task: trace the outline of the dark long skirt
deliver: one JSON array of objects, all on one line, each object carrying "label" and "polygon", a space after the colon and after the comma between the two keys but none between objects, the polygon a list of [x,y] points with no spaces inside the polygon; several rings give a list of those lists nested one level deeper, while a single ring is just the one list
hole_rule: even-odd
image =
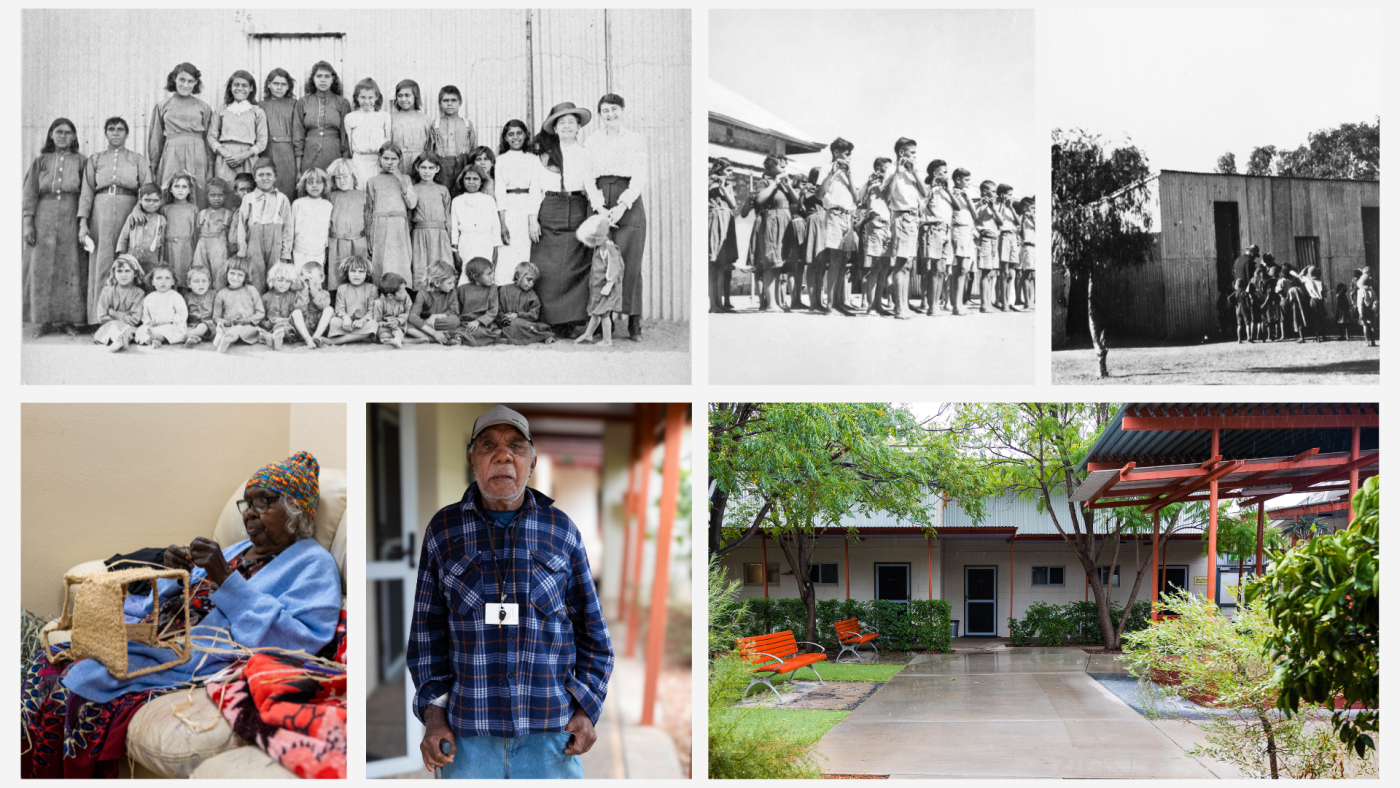
[{"label": "dark long skirt", "polygon": [[297,200],[296,185],[299,174],[296,169],[294,152],[292,142],[269,142],[264,155],[272,161],[276,172],[276,189],[288,197],[289,201]]},{"label": "dark long skirt", "polygon": [[98,312],[98,301],[115,259],[117,241],[125,221],[136,207],[137,199],[133,195],[99,193],[95,197],[92,213],[89,219],[89,229],[94,245],[94,252],[90,257],[86,293],[87,323],[94,325],[101,323],[101,316]]},{"label": "dark long skirt", "polygon": [[535,289],[541,301],[540,322],[556,325],[586,320],[589,294],[588,281],[592,251],[576,238],[575,232],[589,213],[587,198],[581,194],[568,197],[546,195],[542,201],[538,216],[541,232],[540,240],[531,247],[530,261],[541,271]]},{"label": "dark long skirt", "polygon": [[[622,312],[631,315],[641,315],[643,294],[642,261],[646,241],[647,223],[643,198],[639,196],[624,214],[617,227],[612,230],[611,237],[622,254],[624,265],[622,288]],[[602,176],[597,179],[597,184],[605,199],[605,206],[612,209],[618,198],[630,185],[630,177]]]},{"label": "dark long skirt", "polygon": [[27,260],[24,266],[24,305],[25,321],[35,323],[60,323],[83,324],[86,317],[85,299],[86,255],[79,249],[77,216],[78,200],[70,194],[61,199],[55,195],[44,194],[38,202],[35,215],[36,245],[26,248]]},{"label": "dark long skirt", "polygon": [[[325,170],[336,160],[342,157],[341,140],[338,133],[332,133],[308,130],[305,139],[301,167],[301,173],[313,168]],[[359,183],[358,188],[362,190],[366,188],[366,183]]]}]

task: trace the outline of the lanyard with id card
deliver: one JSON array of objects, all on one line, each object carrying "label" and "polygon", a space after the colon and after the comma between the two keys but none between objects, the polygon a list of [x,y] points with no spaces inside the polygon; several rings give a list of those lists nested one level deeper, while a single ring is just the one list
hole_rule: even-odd
[{"label": "lanyard with id card", "polygon": [[486,625],[507,626],[519,626],[519,604],[514,602],[508,602],[509,596],[506,591],[506,583],[513,579],[514,565],[515,522],[510,528],[510,561],[507,575],[502,579],[499,566],[499,557],[494,544],[494,523],[488,522],[487,527],[492,553],[492,566],[500,596],[500,603],[487,602],[484,607]]}]

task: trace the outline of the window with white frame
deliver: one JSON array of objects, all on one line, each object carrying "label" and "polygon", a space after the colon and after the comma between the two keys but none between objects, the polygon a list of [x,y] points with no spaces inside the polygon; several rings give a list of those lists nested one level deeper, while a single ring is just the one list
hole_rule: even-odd
[{"label": "window with white frame", "polygon": [[1032,586],[1064,586],[1064,566],[1032,566]]},{"label": "window with white frame", "polygon": [[[744,579],[745,585],[764,585],[763,563],[744,563]],[[767,568],[767,583],[774,585],[780,584],[778,563],[768,563]]]},{"label": "window with white frame", "polygon": [[834,563],[825,563],[815,564],[810,564],[810,579],[813,584],[822,585],[834,585],[838,583],[838,564]]},{"label": "window with white frame", "polygon": [[1100,566],[1098,569],[1101,585],[1110,585],[1116,587],[1120,585],[1120,567],[1116,566],[1112,567],[1111,584],[1109,574],[1110,568],[1106,566]]}]

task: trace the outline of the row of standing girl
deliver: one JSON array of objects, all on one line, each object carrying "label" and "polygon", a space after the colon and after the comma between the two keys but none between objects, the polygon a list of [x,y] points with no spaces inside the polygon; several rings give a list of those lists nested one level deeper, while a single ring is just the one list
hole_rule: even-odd
[{"label": "row of standing girl", "polygon": [[[306,198],[295,186],[309,171],[351,173],[356,187],[328,190],[332,215],[322,263],[330,280],[349,254],[367,254],[380,272],[399,272],[418,290],[427,264],[458,245],[457,264],[478,255],[494,261],[497,281],[505,284],[518,264],[530,259],[540,268],[546,319],[567,328],[586,321],[588,253],[572,236],[587,212],[607,214],[629,263],[623,305],[640,339],[640,258],[645,238],[645,216],[638,199],[645,174],[645,143],[621,125],[622,99],[611,94],[598,104],[605,121],[595,156],[585,154],[576,134],[592,114],[567,102],[555,107],[532,142],[529,128],[517,119],[504,124],[498,153],[477,144],[474,126],[460,115],[461,91],[450,85],[439,91],[439,117],[422,114],[418,84],[406,79],[395,88],[395,113],[382,112],[384,98],[374,80],[361,80],[353,94],[359,109],[351,110],[333,68],[323,61],[312,68],[303,99],[291,99],[291,77],[281,68],[269,73],[259,105],[252,75],[236,71],[225,86],[225,103],[216,113],[196,97],[201,87],[199,70],[185,62],[166,78],[171,96],[156,106],[148,144],[149,160],[124,148],[129,129],[124,119],[112,118],[105,125],[109,148],[87,160],[78,153],[75,126],[64,118],[56,121],[25,182],[26,283],[25,319],[42,331],[97,323],[97,298],[124,232],[130,249],[129,219],[147,212],[137,197],[149,185],[168,194],[178,175],[189,184],[189,194],[165,205],[167,243],[177,275],[200,238],[217,236],[218,219],[185,208],[223,215],[209,194],[243,188],[261,166],[270,164],[270,189],[258,182],[249,219],[231,205],[230,231],[251,225],[282,224],[282,234],[254,233],[254,270],[290,256],[283,243],[312,255],[322,244],[300,242],[293,207]],[[417,166],[426,157],[439,171],[425,182]],[[326,205],[312,217],[315,226],[324,224]],[[89,247],[90,261],[80,260],[79,243]]]}]

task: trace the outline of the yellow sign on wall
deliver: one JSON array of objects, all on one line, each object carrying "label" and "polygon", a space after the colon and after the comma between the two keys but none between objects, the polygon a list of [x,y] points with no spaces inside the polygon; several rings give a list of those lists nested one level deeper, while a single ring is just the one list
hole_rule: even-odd
[{"label": "yellow sign on wall", "polygon": [[1193,584],[1202,586],[1206,585],[1207,581],[1207,576],[1197,576],[1193,578]]}]

